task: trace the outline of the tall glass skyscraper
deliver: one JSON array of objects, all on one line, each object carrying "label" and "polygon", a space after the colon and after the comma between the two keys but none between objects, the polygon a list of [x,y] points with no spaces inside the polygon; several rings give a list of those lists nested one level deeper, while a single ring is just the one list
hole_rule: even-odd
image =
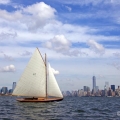
[{"label": "tall glass skyscraper", "polygon": [[95,93],[96,89],[96,78],[97,77],[93,76],[93,90]]},{"label": "tall glass skyscraper", "polygon": [[114,92],[115,90],[115,85],[111,85],[111,88]]},{"label": "tall glass skyscraper", "polygon": [[13,82],[12,89],[13,92],[16,86],[16,82]]}]

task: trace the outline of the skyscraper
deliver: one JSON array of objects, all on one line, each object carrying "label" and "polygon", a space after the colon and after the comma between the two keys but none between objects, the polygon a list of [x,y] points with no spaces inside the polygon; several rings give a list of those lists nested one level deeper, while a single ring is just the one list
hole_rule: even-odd
[{"label": "skyscraper", "polygon": [[12,89],[13,92],[16,86],[16,82],[13,82]]},{"label": "skyscraper", "polygon": [[84,85],[83,90],[87,92],[90,91],[90,87],[86,86],[85,87]]},{"label": "skyscraper", "polygon": [[83,89],[85,91],[87,91],[87,86],[84,86]]},{"label": "skyscraper", "polygon": [[109,90],[109,82],[105,82],[105,86],[106,90]]},{"label": "skyscraper", "polygon": [[8,90],[8,88],[6,87],[2,87],[1,91],[3,95],[4,94],[7,94]]},{"label": "skyscraper", "polygon": [[97,77],[93,76],[93,91],[96,92],[96,78]]},{"label": "skyscraper", "polygon": [[114,92],[115,90],[115,85],[111,85],[111,88]]},{"label": "skyscraper", "polygon": [[96,86],[95,89],[96,93],[99,89],[99,86]]}]

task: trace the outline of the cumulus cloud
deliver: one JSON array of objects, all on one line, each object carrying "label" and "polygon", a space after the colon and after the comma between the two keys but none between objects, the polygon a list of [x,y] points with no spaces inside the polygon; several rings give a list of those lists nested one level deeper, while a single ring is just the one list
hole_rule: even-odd
[{"label": "cumulus cloud", "polygon": [[37,3],[27,7],[28,8],[24,8],[23,10],[27,16],[29,17],[29,22],[27,17],[27,19],[26,22],[27,20],[27,25],[30,31],[31,29],[32,31],[38,29],[40,27],[42,27],[51,21],[55,16],[55,14],[56,10],[43,2],[39,2],[41,3]]},{"label": "cumulus cloud", "polygon": [[7,4],[11,2],[10,0],[0,0],[0,4]]},{"label": "cumulus cloud", "polygon": [[17,33],[9,30],[8,32],[1,32],[0,35],[0,40],[5,40],[11,38],[15,39],[13,38],[17,37]]},{"label": "cumulus cloud", "polygon": [[59,71],[58,71],[53,68],[51,68],[53,73],[55,74],[59,74]]},{"label": "cumulus cloud", "polygon": [[71,56],[78,56],[80,54],[85,54],[85,53],[80,51],[80,50],[77,49],[71,50],[72,43],[68,40],[66,39],[64,35],[55,35],[57,36],[53,36],[55,37],[51,39],[44,43],[43,46],[47,48],[55,51],[64,55]]},{"label": "cumulus cloud", "polygon": [[5,59],[10,61],[14,60],[13,57],[6,54],[3,54]]},{"label": "cumulus cloud", "polygon": [[15,11],[13,12],[9,12],[5,10],[0,10],[0,18],[1,18],[9,22],[16,22],[21,23],[27,27],[29,29],[27,30],[33,31],[33,32],[49,23],[53,21],[52,20],[55,18],[55,14],[56,10],[50,6],[44,3],[44,2],[40,2],[32,5],[30,5],[26,7],[21,7],[20,10]]},{"label": "cumulus cloud", "polygon": [[10,66],[6,66],[2,68],[0,68],[0,72],[15,72],[15,70],[16,70],[14,65],[8,65]]},{"label": "cumulus cloud", "polygon": [[86,42],[88,43],[87,44],[90,48],[92,50],[96,53],[100,54],[104,54],[105,53],[105,49],[102,44],[97,43],[95,40],[90,40]]},{"label": "cumulus cloud", "polygon": [[67,50],[69,50],[70,46],[71,46],[71,42],[70,41],[66,39],[64,35],[56,35],[54,38],[46,42],[46,47],[51,49],[55,49],[54,50],[59,52],[63,52]]},{"label": "cumulus cloud", "polygon": [[118,58],[120,58],[120,53],[118,52],[112,54],[114,55],[114,56]]},{"label": "cumulus cloud", "polygon": [[27,56],[31,55],[31,52],[27,51],[22,52],[24,53],[18,53],[22,56]]}]

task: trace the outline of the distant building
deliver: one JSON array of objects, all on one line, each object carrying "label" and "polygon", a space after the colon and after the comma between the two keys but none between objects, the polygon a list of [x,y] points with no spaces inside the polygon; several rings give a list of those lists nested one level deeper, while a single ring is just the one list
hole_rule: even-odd
[{"label": "distant building", "polygon": [[111,88],[114,92],[115,90],[115,85],[111,85]]},{"label": "distant building", "polygon": [[87,86],[85,86],[83,87],[84,91],[87,91]]},{"label": "distant building", "polygon": [[12,89],[13,92],[16,86],[16,82],[13,82]]},{"label": "distant building", "polygon": [[105,86],[108,91],[109,89],[109,82],[105,82]]},{"label": "distant building", "polygon": [[13,90],[11,89],[9,89],[9,94],[12,94]]},{"label": "distant building", "polygon": [[1,92],[3,94],[7,94],[8,92],[8,88],[6,87],[2,87]]},{"label": "distant building", "polygon": [[96,92],[96,78],[97,77],[93,76],[93,92]]},{"label": "distant building", "polygon": [[117,88],[115,92],[116,96],[120,96],[120,86],[118,86],[118,90]]},{"label": "distant building", "polygon": [[[96,90],[95,96],[101,96],[101,92],[98,88],[98,90]],[[97,85],[97,87],[98,87],[98,86]]]},{"label": "distant building", "polygon": [[90,87],[86,86],[85,87],[84,85],[83,90],[87,92],[90,91]]},{"label": "distant building", "polygon": [[95,89],[96,93],[99,89],[99,86],[96,86]]},{"label": "distant building", "polygon": [[108,92],[108,96],[112,96],[112,94],[113,90],[109,88]]},{"label": "distant building", "polygon": [[90,90],[90,87],[87,87],[87,92],[91,91]]},{"label": "distant building", "polygon": [[104,91],[104,96],[108,96],[108,92],[110,95],[109,87],[109,83],[107,82],[105,82]]},{"label": "distant building", "polygon": [[79,97],[84,96],[84,90],[82,89],[80,90],[78,90],[78,95]]},{"label": "distant building", "polygon": [[71,95],[70,91],[66,91],[66,96],[71,96]]},{"label": "distant building", "polygon": [[91,92],[89,90],[87,93],[87,96],[91,96]]},{"label": "distant building", "polygon": [[78,96],[78,91],[72,91],[72,96]]}]

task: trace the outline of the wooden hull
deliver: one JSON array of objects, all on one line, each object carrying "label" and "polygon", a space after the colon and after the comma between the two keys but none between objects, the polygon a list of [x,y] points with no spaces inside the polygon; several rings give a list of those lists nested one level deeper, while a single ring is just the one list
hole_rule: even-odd
[{"label": "wooden hull", "polygon": [[17,101],[22,102],[49,102],[60,101],[64,99],[62,98],[19,98],[21,99],[17,99]]}]

